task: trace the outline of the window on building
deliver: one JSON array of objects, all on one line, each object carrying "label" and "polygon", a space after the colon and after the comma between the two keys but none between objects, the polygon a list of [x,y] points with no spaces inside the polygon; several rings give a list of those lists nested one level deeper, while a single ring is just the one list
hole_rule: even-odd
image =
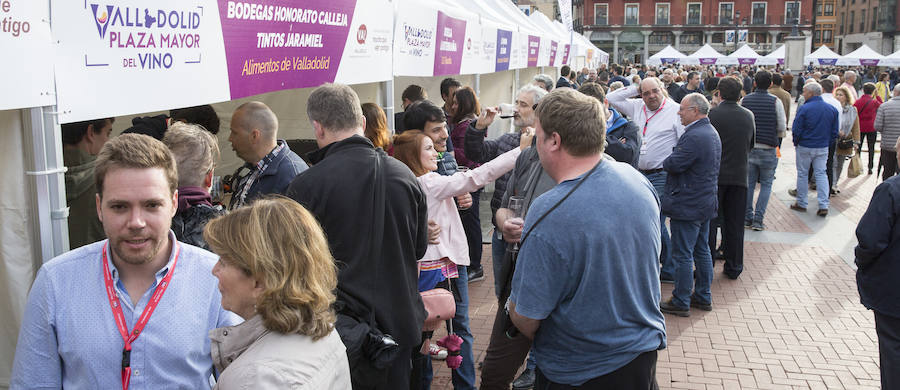
[{"label": "window on building", "polygon": [[692,25],[697,25],[701,24],[701,17],[702,3],[687,3],[687,23],[685,24]]},{"label": "window on building", "polygon": [[814,31],[813,40],[814,43],[821,43],[821,34],[822,30],[818,30],[818,29]]},{"label": "window on building", "polygon": [[649,43],[653,45],[669,45],[674,43],[673,34],[669,32],[664,32],[658,31],[652,33],[649,37]]},{"label": "window on building", "polygon": [[822,16],[823,14],[823,4],[819,3],[817,3],[815,7],[815,12],[816,16]]},{"label": "window on building", "polygon": [[723,24],[728,25],[733,24],[734,3],[730,2],[726,3],[719,3],[719,24]]},{"label": "window on building", "polygon": [[866,31],[865,28],[866,18],[866,14],[867,10],[863,9],[860,13],[861,19],[860,18],[859,30],[861,33]]},{"label": "window on building", "polygon": [[608,25],[608,4],[594,4],[594,24],[603,26],[604,25]]},{"label": "window on building", "polygon": [[854,33],[855,15],[855,11],[851,10],[849,16],[849,20],[848,27],[849,25],[848,33],[850,34]]},{"label": "window on building", "polygon": [[833,39],[833,27],[835,27],[831,24],[825,24],[827,25],[823,25],[822,38],[822,43],[832,43]]},{"label": "window on building", "polygon": [[712,36],[712,43],[724,43],[724,33],[713,33]]},{"label": "window on building", "polygon": [[834,14],[834,4],[832,3],[828,3],[824,4],[824,15],[827,16],[833,16]]},{"label": "window on building", "polygon": [[656,3],[656,17],[655,24],[660,25],[669,25],[670,3]]},{"label": "window on building", "polygon": [[634,3],[630,4],[625,4],[625,25],[635,25],[639,24],[639,4]]},{"label": "window on building", "polygon": [[877,30],[877,23],[878,17],[877,8],[872,8],[872,13],[871,11],[872,19],[870,29],[874,31],[875,30]]},{"label": "window on building", "polygon": [[784,24],[794,24],[800,16],[800,1],[789,1],[785,3],[785,17]]},{"label": "window on building", "polygon": [[689,45],[701,45],[703,41],[703,32],[686,32],[681,35],[680,39],[682,44]]},{"label": "window on building", "polygon": [[766,9],[767,3],[763,2],[752,2],[752,13],[751,24],[766,24]]},{"label": "window on building", "polygon": [[844,28],[846,20],[846,14],[842,13],[841,12],[840,19],[839,30],[840,30],[839,34],[842,35],[844,34]]}]

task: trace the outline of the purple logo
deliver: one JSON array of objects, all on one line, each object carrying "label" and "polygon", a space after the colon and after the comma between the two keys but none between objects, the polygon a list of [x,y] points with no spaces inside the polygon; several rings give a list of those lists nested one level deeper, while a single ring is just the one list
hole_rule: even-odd
[{"label": "purple logo", "polygon": [[757,59],[753,58],[739,58],[738,60],[739,64],[744,65],[751,65],[755,63]]},{"label": "purple logo", "polygon": [[528,44],[527,67],[533,67],[537,66],[540,44],[540,37],[528,35]]},{"label": "purple logo", "polygon": [[513,32],[505,30],[499,29],[497,31],[496,58],[495,71],[504,71],[509,69],[510,56],[512,33]]},{"label": "purple logo", "polygon": [[550,53],[549,66],[555,66],[555,60],[557,51],[558,43],[555,41],[551,41],[550,49]]},{"label": "purple logo", "polygon": [[860,64],[863,66],[877,66],[879,62],[879,60],[875,59],[860,59]]},{"label": "purple logo", "polygon": [[716,63],[718,59],[714,58],[700,58],[699,60],[701,65],[711,65]]},{"label": "purple logo", "polygon": [[829,59],[821,58],[817,60],[820,65],[835,65],[837,60],[836,58],[834,59]]},{"label": "purple logo", "polygon": [[440,11],[438,13],[436,34],[437,36],[437,43],[433,73],[435,76],[459,73],[461,66],[466,25],[466,20],[453,18]]},{"label": "purple logo", "polygon": [[[91,4],[92,14],[93,12],[93,18],[99,33],[101,39],[105,38],[105,34],[111,18],[114,7],[109,5],[105,6],[106,10],[100,9],[99,5],[95,4]],[[98,11],[102,11],[102,14],[98,15]]]},{"label": "purple logo", "polygon": [[568,64],[568,61],[570,49],[570,45],[569,44],[565,44],[564,47],[562,63],[563,65]]}]

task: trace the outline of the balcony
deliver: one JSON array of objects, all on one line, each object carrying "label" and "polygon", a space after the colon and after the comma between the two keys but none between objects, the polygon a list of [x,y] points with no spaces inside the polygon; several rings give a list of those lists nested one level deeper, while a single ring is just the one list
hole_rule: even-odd
[{"label": "balcony", "polygon": [[897,30],[896,12],[897,0],[881,0],[879,5],[877,22],[876,26],[873,26],[872,30],[880,32],[892,32]]}]

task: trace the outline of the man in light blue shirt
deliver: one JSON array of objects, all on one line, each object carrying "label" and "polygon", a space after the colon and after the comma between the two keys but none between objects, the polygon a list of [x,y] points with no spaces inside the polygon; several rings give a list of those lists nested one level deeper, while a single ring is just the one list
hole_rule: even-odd
[{"label": "man in light blue shirt", "polygon": [[535,388],[598,388],[647,390],[656,388],[655,374],[657,351],[666,346],[665,323],[657,303],[660,297],[658,257],[660,248],[659,201],[649,180],[627,164],[601,159],[605,134],[602,106],[597,100],[570,89],[562,88],[547,95],[537,108],[536,147],[544,171],[559,184],[536,199],[527,212],[508,308],[512,322],[523,335],[534,339],[533,348],[536,363]]},{"label": "man in light blue shirt", "polygon": [[[121,389],[127,376],[130,389],[192,389],[209,388],[213,369],[208,331],[241,322],[240,318],[222,308],[216,278],[210,273],[217,256],[202,249],[178,242],[169,227],[177,206],[177,177],[173,155],[161,142],[144,135],[126,134],[108,142],[98,156],[96,167],[97,210],[108,239],[66,253],[41,266],[30,292],[17,346],[10,389],[39,388],[101,389]],[[121,313],[124,324],[117,323],[115,313]]]}]

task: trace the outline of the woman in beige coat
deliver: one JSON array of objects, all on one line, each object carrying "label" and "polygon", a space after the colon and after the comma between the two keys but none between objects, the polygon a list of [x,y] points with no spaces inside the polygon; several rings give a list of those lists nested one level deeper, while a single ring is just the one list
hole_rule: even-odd
[{"label": "woman in beige coat", "polygon": [[840,116],[841,120],[839,131],[839,138],[836,144],[840,145],[840,139],[853,139],[853,146],[849,148],[836,147],[834,158],[834,182],[831,186],[832,193],[840,193],[837,183],[840,179],[846,159],[852,156],[860,142],[860,131],[859,118],[856,107],[854,106],[855,100],[849,90],[845,85],[834,89],[834,96],[841,104],[843,110]]},{"label": "woman in beige coat", "polygon": [[203,236],[220,259],[211,272],[219,279],[223,307],[243,317],[246,321],[240,325],[210,330],[212,360],[219,374],[216,389],[351,389],[348,361],[344,345],[334,328],[335,314],[331,308],[337,281],[335,265],[323,232],[314,217],[299,204],[286,198],[259,199],[251,205],[209,222]]}]

